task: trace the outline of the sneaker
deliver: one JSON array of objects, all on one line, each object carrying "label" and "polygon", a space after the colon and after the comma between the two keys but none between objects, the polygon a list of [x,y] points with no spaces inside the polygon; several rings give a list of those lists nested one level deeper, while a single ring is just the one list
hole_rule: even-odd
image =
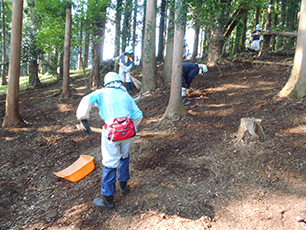
[{"label": "sneaker", "polygon": [[104,208],[110,210],[114,208],[114,205],[113,200],[110,202],[107,201],[105,197],[101,198],[103,199],[99,198],[95,198],[93,202],[94,206],[95,206],[99,208]]},{"label": "sneaker", "polygon": [[129,191],[129,184],[128,186],[127,182],[119,182],[120,192],[122,196],[126,195]]}]

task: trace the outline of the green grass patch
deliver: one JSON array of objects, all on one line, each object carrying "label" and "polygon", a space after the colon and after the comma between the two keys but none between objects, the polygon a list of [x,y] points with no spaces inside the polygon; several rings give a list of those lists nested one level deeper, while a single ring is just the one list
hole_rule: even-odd
[{"label": "green grass patch", "polygon": [[[42,75],[39,75],[40,82],[43,84],[45,83],[49,83],[53,82],[58,81],[58,80],[57,76],[50,75],[46,74]],[[25,89],[29,87],[28,84],[29,80],[29,76],[20,76],[19,83],[20,89]],[[0,85],[0,95],[2,95],[6,93],[7,89],[7,85]]]},{"label": "green grass patch", "polygon": [[[40,82],[43,84],[46,83],[50,83],[55,82],[59,80],[56,76],[48,74],[42,74],[44,75],[39,75]],[[20,85],[20,89],[25,89],[29,87],[28,83],[29,81],[29,76],[21,76],[19,81]],[[71,72],[70,70],[70,75],[71,79],[73,77],[83,76],[84,75],[84,71],[82,70],[73,70]],[[0,95],[6,94],[7,89],[7,85],[0,85]],[[90,69],[86,69],[86,75],[89,75],[90,73]]]}]

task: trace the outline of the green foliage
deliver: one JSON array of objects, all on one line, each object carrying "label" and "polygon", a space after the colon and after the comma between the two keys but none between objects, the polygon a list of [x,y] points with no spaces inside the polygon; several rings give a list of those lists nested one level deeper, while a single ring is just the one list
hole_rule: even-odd
[{"label": "green foliage", "polygon": [[183,28],[186,24],[186,16],[188,8],[187,3],[186,1],[182,0],[177,0],[175,5],[176,19],[175,23],[178,29],[182,26]]}]

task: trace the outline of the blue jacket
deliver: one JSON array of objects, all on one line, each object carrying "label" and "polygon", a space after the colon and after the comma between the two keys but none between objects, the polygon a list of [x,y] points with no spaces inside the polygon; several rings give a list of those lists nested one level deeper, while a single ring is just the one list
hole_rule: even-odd
[{"label": "blue jacket", "polygon": [[[255,40],[259,40],[260,39],[260,35],[255,35],[257,36],[253,37],[254,42]],[[261,30],[256,30],[252,32],[252,34],[259,33],[261,33]]]},{"label": "blue jacket", "polygon": [[190,85],[193,79],[199,72],[199,68],[198,64],[197,64],[190,62],[184,62],[183,65],[182,82],[182,86],[183,88],[187,88],[191,86]]},{"label": "blue jacket", "polygon": [[131,58],[131,59],[127,57],[129,56],[125,54],[127,53],[122,53],[121,55],[116,58],[116,60],[120,62],[124,65],[128,67],[129,66],[133,66],[134,56],[132,53]]}]

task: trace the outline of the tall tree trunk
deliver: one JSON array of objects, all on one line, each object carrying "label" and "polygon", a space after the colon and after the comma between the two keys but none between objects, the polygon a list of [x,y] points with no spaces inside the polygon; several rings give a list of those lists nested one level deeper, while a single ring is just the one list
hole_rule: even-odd
[{"label": "tall tree trunk", "polygon": [[[93,56],[92,67],[91,76],[92,86],[99,88],[102,84],[101,82],[100,71],[100,64],[103,57],[102,55],[103,53],[103,47],[105,30],[106,18],[103,16],[99,16],[98,19],[97,24],[97,28],[95,32],[95,37],[93,43]],[[106,13],[102,15],[106,15],[107,5],[105,5],[101,8],[100,12]]]},{"label": "tall tree trunk", "polygon": [[186,114],[186,113],[181,95],[182,81],[182,76],[183,56],[184,34],[184,29],[186,21],[185,5],[184,0],[176,0],[176,4],[175,7],[176,11],[175,16],[174,42],[174,46],[177,49],[174,49],[173,56],[172,72],[171,87],[170,97],[169,101],[164,117],[171,120],[178,120]]},{"label": "tall tree trunk", "polygon": [[36,86],[41,84],[38,76],[38,65],[37,60],[31,60],[29,63],[29,75],[30,73],[29,81],[29,85],[32,86]]},{"label": "tall tree trunk", "polygon": [[59,79],[63,79],[64,71],[64,52],[61,52],[60,54],[60,58],[59,63],[60,69],[58,77]]},{"label": "tall tree trunk", "polygon": [[241,41],[243,29],[243,23],[244,22],[240,21],[237,26],[236,29],[236,35],[235,40],[234,53],[238,53],[242,51],[241,49],[240,51],[241,47]]},{"label": "tall tree trunk", "polygon": [[142,62],[142,68],[143,76],[142,83],[141,92],[144,92],[150,90],[155,90],[157,86],[157,71],[156,67],[155,44],[155,39],[156,17],[156,0],[147,0],[146,9],[146,18],[145,29],[144,46]]},{"label": "tall tree trunk", "polygon": [[68,4],[70,5],[66,7],[66,14],[65,33],[64,53],[63,80],[63,82],[61,98],[68,98],[70,95],[70,90],[69,86],[70,82],[70,77],[69,73],[70,69],[70,55],[71,35],[71,4]]},{"label": "tall tree trunk", "polygon": [[196,57],[198,53],[198,48],[199,38],[200,26],[197,26],[195,29],[194,38],[193,51],[191,61],[194,62],[196,61]]},{"label": "tall tree trunk", "polygon": [[215,25],[213,30],[211,32],[211,37],[209,45],[208,56],[208,64],[210,65],[214,65],[217,63],[222,61],[221,54],[222,56],[222,49],[225,42],[225,38],[223,36],[222,29],[219,25]]},{"label": "tall tree trunk", "polygon": [[306,93],[306,46],[305,42],[306,38],[306,26],[305,22],[306,18],[306,0],[302,0],[301,5],[299,24],[298,32],[297,43],[295,54],[294,63],[289,80],[281,91],[278,95],[281,98],[289,96],[292,97],[301,98],[305,97]]},{"label": "tall tree trunk", "polygon": [[129,41],[131,37],[131,33],[130,29],[131,25],[130,20],[131,22],[132,5],[133,7],[132,0],[124,0],[126,1],[125,6],[124,13],[124,17],[122,31],[122,53],[125,52],[125,49],[128,45],[129,47]]},{"label": "tall tree trunk", "polygon": [[142,64],[144,53],[143,53],[144,51],[144,47],[145,31],[146,15],[146,10],[147,0],[144,0],[143,5],[143,12],[144,10],[143,14],[142,25],[143,25],[142,32],[141,47],[141,62],[140,60],[141,64]]},{"label": "tall tree trunk", "polygon": [[21,50],[22,28],[23,4],[23,0],[13,0],[12,26],[10,52],[9,80],[7,89],[6,102],[6,108],[5,117],[3,123],[3,127],[8,127],[17,125],[21,123],[21,118],[19,108],[19,84],[20,72]]},{"label": "tall tree trunk", "polygon": [[[277,26],[278,22],[278,7],[279,3],[278,0],[276,0],[275,3],[274,10],[273,25],[274,29]],[[276,49],[276,39],[274,35],[271,39],[271,45],[272,43],[271,49],[274,50]]]},{"label": "tall tree trunk", "polygon": [[164,57],[164,30],[165,18],[166,0],[161,0],[160,18],[159,31],[159,38],[158,51],[157,60],[162,61]]},{"label": "tall tree trunk", "polygon": [[[120,48],[121,28],[121,23],[122,5],[122,0],[117,0],[116,11],[115,24],[116,22],[115,31],[115,47],[114,56],[117,57],[120,55]],[[119,66],[117,62],[115,62],[114,69],[114,71],[118,73],[119,69]]]},{"label": "tall tree trunk", "polygon": [[6,40],[6,22],[4,10],[5,4],[4,5],[4,0],[2,0],[2,69],[1,73],[2,77],[2,85],[7,85],[7,69],[7,65],[6,63],[8,62],[7,57]]},{"label": "tall tree trunk", "polygon": [[[271,35],[268,35],[264,36],[264,41],[263,45],[262,54],[260,55],[260,59],[264,59],[268,58],[269,54],[270,48]],[[270,30],[271,26],[272,15],[271,10],[272,12],[272,4],[273,0],[269,0],[269,4],[267,18],[265,29],[268,30]]]},{"label": "tall tree trunk", "polygon": [[[133,53],[135,54],[135,50],[137,39],[137,35],[136,31],[137,27],[137,18],[138,4],[138,0],[134,0],[134,6],[133,13],[134,11],[133,24],[133,29],[132,44]],[[137,58],[135,57],[134,57],[135,59]]]},{"label": "tall tree trunk", "polygon": [[83,67],[84,69],[88,67],[89,55],[89,47],[90,39],[90,35],[87,29],[86,28],[85,43],[84,50],[84,54]]},{"label": "tall tree trunk", "polygon": [[[286,19],[286,14],[287,0],[282,0],[281,11],[281,22],[284,26]],[[278,39],[277,45],[277,49],[281,49],[284,45],[284,38],[283,36],[279,36]]]},{"label": "tall tree trunk", "polygon": [[240,50],[245,51],[246,34],[247,32],[247,21],[248,11],[244,14],[243,19],[243,29],[242,33],[241,42],[240,46],[241,46]]},{"label": "tall tree trunk", "polygon": [[81,70],[82,68],[82,49],[83,33],[83,21],[81,22],[80,33],[80,37],[78,51],[78,70]]},{"label": "tall tree trunk", "polygon": [[[296,28],[295,28],[296,14],[296,9],[298,6],[297,1],[295,0],[290,0],[292,1],[288,1],[287,22],[286,21],[287,31],[292,32],[294,32]],[[291,37],[286,38],[287,41],[284,48],[286,52],[290,52],[291,48],[295,47],[294,46],[294,44],[295,38]]]},{"label": "tall tree trunk", "polygon": [[170,4],[170,8],[169,21],[167,38],[166,51],[166,56],[163,71],[163,79],[165,83],[170,83],[171,81],[172,59],[173,61],[173,45],[174,27],[174,16],[175,18],[174,10],[174,6],[171,0]]},{"label": "tall tree trunk", "polygon": [[[32,86],[40,85],[41,83],[38,76],[38,62],[37,64],[38,55],[33,53],[38,50],[36,43],[36,31],[31,26],[31,32],[33,39],[31,42],[32,54],[32,59],[29,64],[29,85]],[[31,22],[33,26],[36,24],[34,14],[34,10],[35,4],[34,0],[31,0],[30,5]],[[56,72],[56,69],[55,70]]]}]

